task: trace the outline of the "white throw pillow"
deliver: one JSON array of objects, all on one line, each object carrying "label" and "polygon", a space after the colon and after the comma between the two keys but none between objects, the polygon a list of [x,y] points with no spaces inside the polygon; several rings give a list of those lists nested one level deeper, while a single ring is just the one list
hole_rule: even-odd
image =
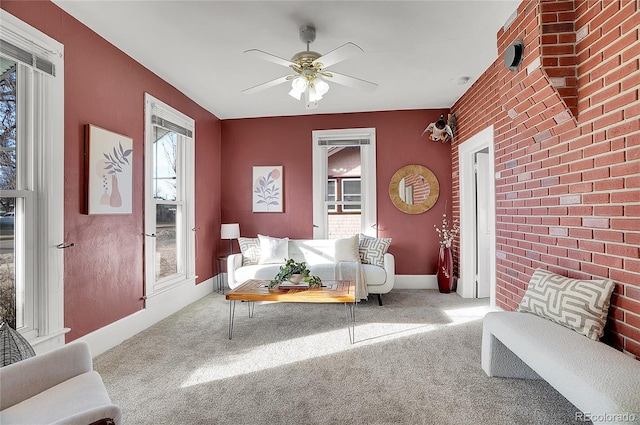
[{"label": "white throw pillow", "polygon": [[259,264],[270,264],[285,263],[286,259],[288,256],[288,244],[289,238],[274,238],[258,234],[258,237],[260,241],[260,255]]},{"label": "white throw pillow", "polygon": [[335,255],[335,263],[344,262],[360,262],[359,249],[359,239],[357,234],[349,238],[336,239],[334,243]]}]

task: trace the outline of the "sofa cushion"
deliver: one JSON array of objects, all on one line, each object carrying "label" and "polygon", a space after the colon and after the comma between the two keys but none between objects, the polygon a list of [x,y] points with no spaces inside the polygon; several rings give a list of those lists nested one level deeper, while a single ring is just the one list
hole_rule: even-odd
[{"label": "sofa cushion", "polygon": [[336,264],[325,263],[325,264],[308,265],[309,271],[310,271],[310,275],[314,276],[318,276],[324,282],[331,280],[336,280]]},{"label": "sofa cushion", "polygon": [[[267,265],[256,265],[244,266],[236,269],[236,282],[244,282],[251,279],[266,280],[272,280],[278,273],[282,264],[271,264]],[[387,278],[385,269],[372,265],[362,265],[364,271],[366,275],[366,286],[377,286],[385,284]],[[324,281],[335,280],[337,276],[336,264],[328,263],[324,263],[308,266],[311,275],[318,276]]]},{"label": "sofa cushion", "polygon": [[369,287],[376,286],[380,286],[385,284],[387,280],[387,273],[385,269],[381,267],[368,264],[362,264],[363,270],[366,276],[366,285]]},{"label": "sofa cushion", "polygon": [[349,238],[336,239],[334,243],[335,245],[335,262],[360,262],[359,249],[359,238],[357,234]]},{"label": "sofa cushion", "polygon": [[257,264],[259,263],[260,255],[260,243],[258,238],[251,238],[239,237],[238,240],[240,248],[242,255],[242,265],[245,266]]},{"label": "sofa cushion", "polygon": [[236,269],[235,274],[235,280],[241,283],[251,279],[266,280],[273,280],[280,270],[280,267],[284,264],[282,263],[280,264],[254,265],[244,266]]},{"label": "sofa cushion", "polygon": [[318,264],[335,263],[335,244],[334,240],[324,239],[318,239],[314,240],[289,240],[289,258],[293,258],[297,262],[304,262],[308,265],[313,264]]},{"label": "sofa cushion", "polygon": [[260,258],[257,264],[265,264],[284,263],[286,258],[288,258],[288,246],[289,238],[275,238],[258,234],[258,238],[260,242]]},{"label": "sofa cushion", "polygon": [[599,339],[603,334],[609,307],[611,295],[615,285],[612,280],[583,280],[564,277],[543,269],[537,269],[531,277],[527,290],[516,311],[532,313],[547,319],[571,329],[594,340]]},{"label": "sofa cushion", "polygon": [[387,251],[391,242],[391,238],[376,238],[365,235],[361,233],[359,239],[359,253],[360,259],[363,264],[372,264],[380,267],[384,267],[384,255]]}]

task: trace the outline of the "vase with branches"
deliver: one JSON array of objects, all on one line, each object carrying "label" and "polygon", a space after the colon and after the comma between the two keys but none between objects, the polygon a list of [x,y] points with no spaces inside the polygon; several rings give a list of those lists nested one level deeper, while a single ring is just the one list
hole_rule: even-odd
[{"label": "vase with branches", "polygon": [[447,218],[446,209],[444,210],[441,228],[434,225],[434,227],[439,238],[440,247],[438,261],[438,267],[437,274],[439,291],[443,293],[450,293],[453,289],[453,256],[451,251],[451,247],[454,240],[459,233],[460,228],[456,221],[454,221],[452,226]]}]

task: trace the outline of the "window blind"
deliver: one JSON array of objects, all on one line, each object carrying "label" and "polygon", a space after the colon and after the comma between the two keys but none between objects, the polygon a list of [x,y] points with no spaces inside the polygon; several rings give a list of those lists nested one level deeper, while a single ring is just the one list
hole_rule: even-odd
[{"label": "window blind", "polygon": [[349,146],[366,145],[370,145],[370,139],[366,138],[367,139],[318,139],[318,146]]},{"label": "window blind", "polygon": [[40,71],[52,76],[55,76],[55,66],[52,62],[41,56],[17,46],[3,39],[0,39],[0,53],[13,60],[21,63],[35,70]]},{"label": "window blind", "polygon": [[154,125],[161,127],[165,129],[182,135],[193,139],[193,131],[185,128],[168,120],[157,115],[152,115],[151,120]]}]

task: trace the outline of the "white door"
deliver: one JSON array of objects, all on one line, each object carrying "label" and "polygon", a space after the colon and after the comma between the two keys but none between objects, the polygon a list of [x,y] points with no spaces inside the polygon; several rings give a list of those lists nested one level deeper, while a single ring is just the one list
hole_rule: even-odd
[{"label": "white door", "polygon": [[[482,296],[476,283],[479,275],[477,264],[488,267],[490,306],[495,306],[495,206],[495,199],[493,126],[489,126],[458,146],[460,177],[460,249],[459,268],[460,274],[458,282],[457,293],[464,298],[469,298]],[[488,177],[480,177],[486,182],[480,189],[487,192],[479,195],[486,200],[486,220],[480,220],[488,226],[488,231],[477,230],[478,224],[476,201],[478,197],[476,179],[476,159],[479,152],[488,154],[487,168]],[[487,260],[479,260],[478,240],[488,243],[488,254],[483,254]],[[478,238],[479,233],[484,234],[483,238]],[[481,164],[480,169],[486,168]],[[486,173],[481,170],[482,176]]]},{"label": "white door", "polygon": [[[359,232],[372,236],[377,236],[376,223],[376,175],[375,128],[357,128],[338,130],[318,130],[312,132],[313,150],[313,239],[336,238],[350,236],[343,231],[339,231],[339,227],[349,227],[347,233],[354,234]],[[329,156],[331,151],[346,150],[359,150],[359,177],[334,178],[329,166]],[[334,220],[338,218],[342,219],[337,227]],[[356,222],[351,221],[357,218]]]},{"label": "white door", "polygon": [[491,246],[492,240],[489,219],[490,193],[489,188],[491,183],[490,172],[489,156],[488,152],[481,151],[476,153],[476,218],[477,222],[476,227],[476,241],[477,247],[476,252],[477,256],[476,261],[476,297],[481,298],[490,297],[490,292],[491,270],[490,265],[491,259]]}]

